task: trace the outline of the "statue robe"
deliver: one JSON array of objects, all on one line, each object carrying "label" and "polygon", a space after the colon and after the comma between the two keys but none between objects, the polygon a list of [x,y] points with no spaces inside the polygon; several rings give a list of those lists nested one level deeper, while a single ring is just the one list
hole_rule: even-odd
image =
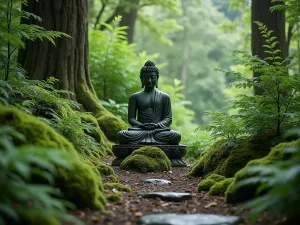
[{"label": "statue robe", "polygon": [[[181,137],[180,133],[169,128],[172,122],[172,114],[170,98],[166,93],[156,90],[154,90],[150,93],[145,93],[144,91],[138,92],[132,95],[129,100],[128,117],[128,121],[133,127],[127,130],[123,130],[118,133],[118,136],[120,144],[179,144]],[[152,130],[143,130],[138,126],[146,123],[153,123],[158,124],[159,128]]]}]

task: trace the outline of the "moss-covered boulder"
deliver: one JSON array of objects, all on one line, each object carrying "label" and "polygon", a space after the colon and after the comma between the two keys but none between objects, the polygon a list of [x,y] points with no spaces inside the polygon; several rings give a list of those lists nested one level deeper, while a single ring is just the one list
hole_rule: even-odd
[{"label": "moss-covered boulder", "polygon": [[133,170],[141,172],[156,172],[169,171],[171,168],[171,163],[170,161],[164,152],[160,149],[156,147],[150,146],[145,146],[141,148],[136,150],[123,161],[120,166],[122,170]]},{"label": "moss-covered boulder", "polygon": [[121,119],[117,117],[107,110],[102,106],[92,88],[88,88],[84,83],[83,81],[79,81],[77,99],[83,106],[87,111],[92,112],[95,116],[99,125],[99,126],[109,140],[113,142],[117,142],[117,133],[121,130],[127,129],[128,127],[126,123]]},{"label": "moss-covered boulder", "polygon": [[95,129],[87,131],[85,131],[85,132],[96,140],[101,145],[101,149],[99,149],[105,153],[102,155],[113,155],[112,150],[112,145],[113,143],[108,140],[103,132],[100,128],[97,120],[93,115],[89,114],[85,114],[81,116],[81,120],[84,122],[89,123],[93,125]]},{"label": "moss-covered boulder", "polygon": [[[234,182],[230,184],[226,191],[225,196],[225,201],[229,203],[234,203],[243,202],[251,199],[255,197],[255,193],[257,188],[260,184],[259,182],[250,185],[238,187],[236,185],[238,182],[250,177],[249,173],[248,175],[245,171],[249,166],[262,165],[268,165],[280,160],[284,159],[284,150],[288,147],[292,147],[300,144],[300,139],[294,141],[286,143],[282,143],[277,145],[271,149],[270,153],[266,156],[262,158],[253,160],[249,162],[248,163],[245,167],[236,173],[235,178],[236,178]],[[256,175],[251,175],[251,176],[255,176]]]},{"label": "moss-covered boulder", "polygon": [[228,145],[228,140],[222,140],[218,141],[208,150],[200,155],[200,158],[192,165],[188,175],[195,176],[206,176],[213,173],[223,175],[226,177],[233,177],[236,172],[242,168],[251,160],[263,157],[269,153],[271,146],[270,140],[267,138],[259,138],[255,137],[242,140],[243,139],[239,140],[237,146]]},{"label": "moss-covered boulder", "polygon": [[107,112],[101,115],[96,115],[97,120],[99,125],[101,129],[105,134],[108,139],[113,142],[117,142],[117,133],[121,130],[125,130],[129,127],[128,126],[124,121],[119,118],[115,116],[111,113],[107,111]]},{"label": "moss-covered boulder", "polygon": [[208,194],[212,196],[220,196],[224,195],[229,185],[234,182],[235,178],[228,178],[226,179],[225,179],[215,183],[209,190]]},{"label": "moss-covered boulder", "polygon": [[227,179],[223,176],[218,174],[212,174],[210,175],[205,179],[200,182],[197,188],[198,193],[199,192],[204,191],[209,191],[212,186],[216,183],[225,179]]},{"label": "moss-covered boulder", "polygon": [[198,193],[199,192],[204,191],[209,191],[212,186],[217,182],[211,179],[204,179],[206,180],[202,180],[199,184],[197,188]]},{"label": "moss-covered boulder", "polygon": [[[19,132],[23,134],[26,138],[26,144],[31,144],[44,147],[54,148],[61,151],[69,152],[70,155],[69,160],[74,169],[70,170],[63,168],[59,168],[55,178],[55,186],[60,189],[65,197],[75,203],[79,207],[88,207],[102,209],[105,202],[103,195],[103,188],[100,175],[92,164],[90,164],[83,160],[76,151],[73,146],[69,141],[59,134],[50,126],[37,118],[22,111],[14,107],[6,107],[0,105],[0,125],[8,125],[14,127]],[[25,144],[18,139],[14,140],[16,145]]]}]

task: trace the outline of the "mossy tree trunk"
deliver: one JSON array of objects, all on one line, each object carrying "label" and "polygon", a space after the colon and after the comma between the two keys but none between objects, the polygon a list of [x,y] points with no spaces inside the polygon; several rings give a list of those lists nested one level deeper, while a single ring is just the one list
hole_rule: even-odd
[{"label": "mossy tree trunk", "polygon": [[[18,61],[27,72],[30,79],[37,79],[42,80],[52,76],[58,79],[57,88],[71,91],[75,94],[68,97],[81,103],[86,111],[92,112],[97,119],[101,129],[102,129],[109,140],[116,141],[116,133],[120,130],[126,128],[126,124],[121,120],[109,112],[99,103],[90,79],[88,63],[89,52],[88,39],[88,4],[87,0],[43,0],[37,1],[33,0],[29,0],[27,6],[23,5],[23,10],[34,13],[43,19],[40,25],[48,30],[54,30],[63,32],[71,36],[71,38],[66,38],[56,39],[54,47],[49,41],[43,41],[27,42],[25,49],[20,51],[18,57]],[[36,21],[21,21],[24,23],[32,23]]]},{"label": "mossy tree trunk", "polygon": [[[275,3],[272,3],[272,0],[252,0],[251,12],[252,20],[251,18],[252,26],[252,54],[258,56],[263,59],[267,57],[265,50],[262,46],[264,43],[264,39],[260,33],[258,26],[253,22],[257,21],[261,22],[269,28],[267,29],[275,31],[271,34],[276,37],[279,43],[276,47],[282,51],[281,57],[286,59],[287,55],[287,47],[285,39],[285,15],[284,10],[277,11],[271,12],[270,7],[274,6]],[[263,89],[255,87],[254,90],[254,95],[258,95],[263,93]],[[254,73],[253,76],[258,78],[259,74],[258,73]]]}]

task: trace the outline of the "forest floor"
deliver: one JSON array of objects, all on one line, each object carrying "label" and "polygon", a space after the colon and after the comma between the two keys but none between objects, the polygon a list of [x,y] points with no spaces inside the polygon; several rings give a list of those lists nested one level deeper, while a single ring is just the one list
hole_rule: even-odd
[{"label": "forest floor", "polygon": [[[89,209],[73,211],[72,214],[83,221],[87,225],[135,225],[141,216],[149,214],[166,213],[189,214],[194,214],[198,213],[205,214],[235,215],[240,217],[242,222],[239,225],[272,225],[277,224],[273,219],[265,216],[259,219],[255,222],[250,222],[248,215],[248,211],[241,205],[224,204],[224,197],[208,196],[206,192],[197,193],[196,189],[202,178],[196,177],[189,177],[184,175],[188,172],[189,167],[176,167],[171,169],[173,171],[157,173],[142,173],[125,171],[116,166],[113,167],[115,172],[120,178],[119,183],[131,186],[132,192],[128,193],[124,192],[122,200],[118,202],[110,202],[106,204],[106,208],[107,212],[103,214],[102,212],[90,210]],[[184,192],[193,194],[192,200],[187,200],[183,202],[175,202],[163,201],[159,199],[150,199],[142,198],[136,194],[142,192]],[[143,183],[143,180],[148,178],[161,179],[165,179],[171,181],[171,184],[157,185],[159,184],[149,184]],[[108,157],[103,160],[109,164],[113,157]]]}]

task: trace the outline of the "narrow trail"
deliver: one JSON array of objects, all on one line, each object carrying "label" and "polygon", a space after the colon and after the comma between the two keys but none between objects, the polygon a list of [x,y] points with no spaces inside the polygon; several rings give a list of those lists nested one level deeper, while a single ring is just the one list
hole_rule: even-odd
[{"label": "narrow trail", "polygon": [[[240,205],[229,205],[224,203],[224,198],[222,197],[208,196],[205,192],[197,193],[196,190],[197,186],[201,179],[198,177],[188,177],[184,175],[188,172],[188,167],[180,168],[173,168],[172,171],[159,173],[141,173],[130,171],[131,172],[122,170],[118,167],[112,167],[120,178],[119,183],[129,185],[132,189],[132,193],[123,193],[123,197],[121,201],[117,202],[108,202],[105,209],[111,212],[104,214],[99,212],[86,209],[86,210],[75,211],[71,213],[85,222],[84,223],[88,225],[92,224],[105,225],[135,225],[140,217],[144,215],[162,213],[193,214],[199,213],[204,214],[234,215],[240,217],[242,221],[239,225],[269,225],[274,224],[272,220],[267,218],[260,219],[252,224],[247,218],[247,211]],[[146,199],[136,195],[140,192],[178,192],[193,193],[193,199],[180,202],[163,201],[159,199]],[[161,179],[165,179],[171,181],[171,184],[147,184],[142,181],[148,178]],[[106,158],[107,163],[111,162],[112,158]]]}]

